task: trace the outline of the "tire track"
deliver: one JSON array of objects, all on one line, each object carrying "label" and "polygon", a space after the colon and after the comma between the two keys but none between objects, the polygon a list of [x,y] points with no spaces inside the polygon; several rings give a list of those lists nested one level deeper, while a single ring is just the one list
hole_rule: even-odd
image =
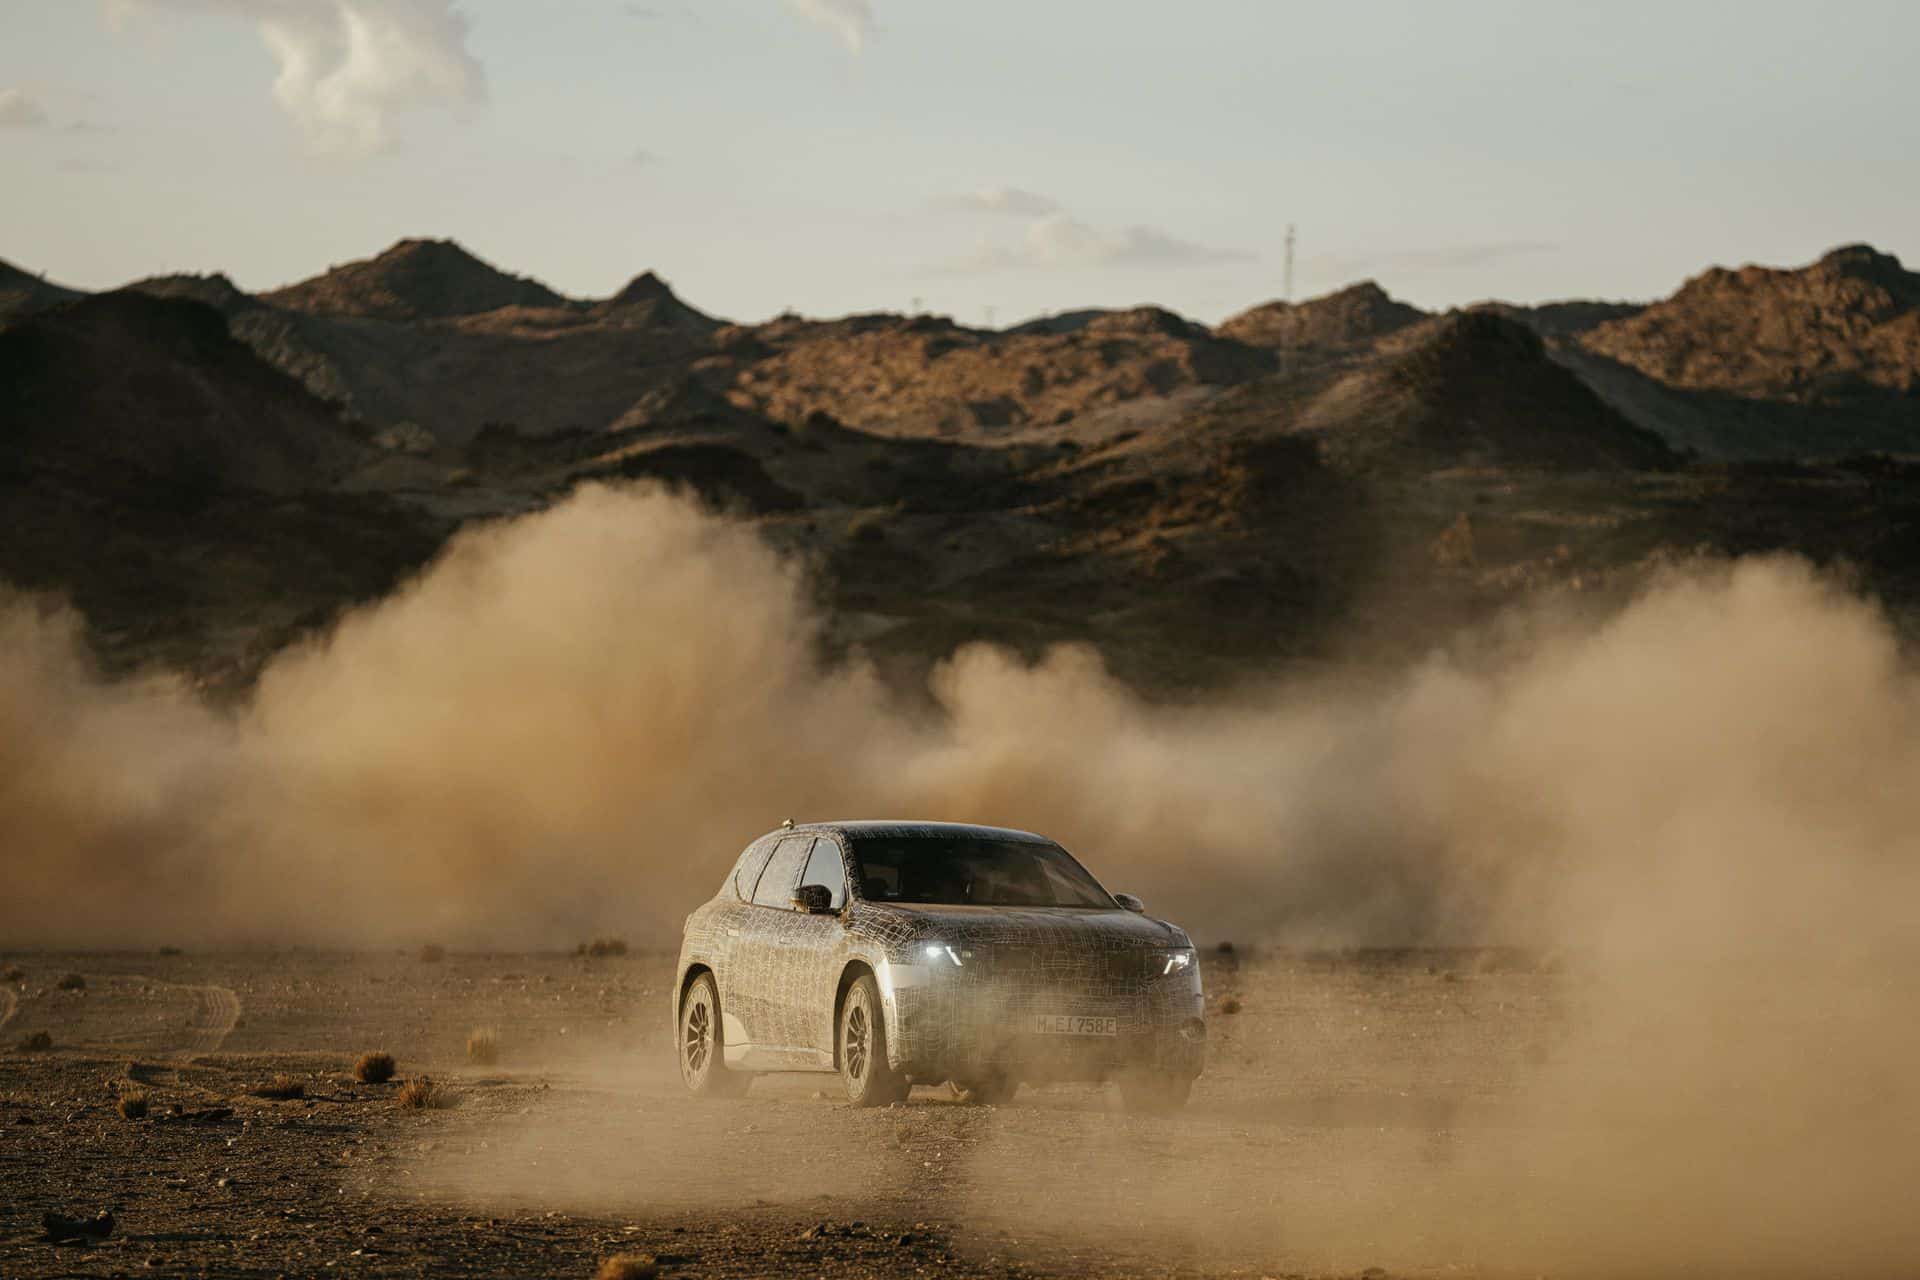
[{"label": "tire track", "polygon": [[108,977],[105,983],[123,988],[118,994],[134,999],[127,986],[149,994],[160,993],[187,1006],[184,1025],[169,1018],[170,1030],[157,1032],[145,1018],[155,1002],[135,1000],[141,1011],[141,1020],[121,1016],[114,1029],[95,1041],[125,1050],[150,1054],[189,1057],[217,1052],[240,1018],[241,1004],[237,994],[228,987],[170,982],[149,976],[128,974]]},{"label": "tire track", "polygon": [[231,1033],[240,1018],[241,1004],[236,993],[228,987],[206,985],[193,988],[198,996],[198,1006],[189,1035],[193,1042],[185,1052],[193,1054],[205,1054],[217,1051]]}]

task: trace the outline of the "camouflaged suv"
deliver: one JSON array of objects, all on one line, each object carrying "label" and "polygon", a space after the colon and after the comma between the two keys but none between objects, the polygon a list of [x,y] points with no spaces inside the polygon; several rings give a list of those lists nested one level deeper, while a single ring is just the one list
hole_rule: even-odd
[{"label": "camouflaged suv", "polygon": [[1059,844],[1024,831],[946,823],[865,821],[786,825],[747,846],[713,898],[687,918],[672,1007],[682,1078],[695,1095],[738,1094],[758,1072],[836,1071],[854,1105],[875,1106],[901,1099],[914,1084],[947,1084],[966,1101],[1008,1101],[1023,1082],[1113,1080],[1131,1109],[1169,1110],[1184,1104],[1203,1065],[1206,1034],[1199,963],[1185,931],[1147,916],[1139,899],[1109,893]]}]

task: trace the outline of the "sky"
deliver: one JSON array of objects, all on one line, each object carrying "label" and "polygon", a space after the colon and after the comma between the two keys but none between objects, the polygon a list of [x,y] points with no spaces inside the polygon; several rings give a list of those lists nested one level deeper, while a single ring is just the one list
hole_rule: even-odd
[{"label": "sky", "polygon": [[1209,322],[1284,293],[1287,227],[1296,227],[1295,298],[1369,278],[1417,305],[1663,296],[1708,265],[1804,264],[1837,244],[1865,241],[1912,260],[1920,227],[1920,4],[1900,2],[1361,0],[1340,4],[1255,0],[0,0],[0,258],[73,287],[103,288],[162,271],[223,271],[251,291],[293,282],[410,236],[453,237],[491,263],[576,296],[604,296],[651,268],[696,307],[732,319],[918,309],[996,325],[1073,307],[1156,303]]}]

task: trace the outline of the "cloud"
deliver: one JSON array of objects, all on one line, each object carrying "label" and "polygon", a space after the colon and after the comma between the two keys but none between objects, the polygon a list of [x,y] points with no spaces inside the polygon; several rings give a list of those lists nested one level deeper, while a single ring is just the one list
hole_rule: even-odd
[{"label": "cloud", "polygon": [[835,33],[853,54],[861,53],[868,38],[876,28],[869,0],[786,0],[788,7],[802,17]]},{"label": "cloud", "polygon": [[280,69],[272,91],[276,101],[296,121],[316,151],[367,154],[391,148],[396,140],[393,116],[420,107],[481,102],[485,97],[485,73],[466,47],[469,21],[447,0],[111,0],[110,11],[117,15],[153,11],[218,14],[252,21]]},{"label": "cloud", "polygon": [[1553,251],[1561,247],[1553,242],[1518,240],[1466,245],[1389,250],[1378,253],[1316,259],[1313,264],[1318,272],[1344,278],[1382,273],[1406,273],[1479,267],[1514,257]]},{"label": "cloud", "polygon": [[31,129],[45,127],[48,122],[48,115],[38,102],[21,89],[9,88],[0,91],[0,129]]},{"label": "cloud", "polygon": [[947,274],[982,274],[1006,270],[1089,268],[1120,266],[1188,266],[1250,261],[1256,256],[1248,251],[1197,244],[1150,225],[1134,225],[1115,230],[1102,229],[1057,211],[1031,221],[1019,242],[1009,245],[982,240],[974,252],[935,268]]},{"label": "cloud", "polygon": [[994,186],[967,193],[940,197],[934,202],[935,208],[947,211],[1035,217],[1043,217],[1059,212],[1060,205],[1049,197],[1024,189],[1005,186]]},{"label": "cloud", "polygon": [[621,5],[619,12],[628,19],[644,22],[676,22],[703,25],[703,20],[691,7],[683,5],[664,6],[629,2]]}]

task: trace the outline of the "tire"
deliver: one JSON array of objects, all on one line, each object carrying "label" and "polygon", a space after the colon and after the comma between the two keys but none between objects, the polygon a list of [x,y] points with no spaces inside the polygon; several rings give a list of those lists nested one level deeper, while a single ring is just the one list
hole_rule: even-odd
[{"label": "tire", "polygon": [[1193,1077],[1155,1072],[1138,1072],[1120,1076],[1119,1087],[1124,1107],[1130,1112],[1145,1114],[1166,1114],[1179,1110],[1188,1102],[1193,1084]]},{"label": "tire", "polygon": [[992,1075],[969,1081],[953,1080],[949,1082],[949,1087],[954,1098],[964,1105],[1003,1105],[1012,1101],[1020,1087],[1020,1081],[999,1075]]},{"label": "tire", "polygon": [[738,1097],[745,1093],[751,1078],[748,1074],[728,1070],[724,1064],[722,1023],[716,984],[711,973],[702,973],[691,984],[683,1000],[678,1026],[678,1058],[683,1081],[691,1095],[709,1098]]},{"label": "tire", "polygon": [[885,1021],[879,992],[873,976],[862,974],[848,990],[840,1014],[837,1043],[841,1074],[849,1102],[861,1108],[885,1106],[906,1098],[909,1086],[906,1078],[893,1070],[888,1063]]}]

